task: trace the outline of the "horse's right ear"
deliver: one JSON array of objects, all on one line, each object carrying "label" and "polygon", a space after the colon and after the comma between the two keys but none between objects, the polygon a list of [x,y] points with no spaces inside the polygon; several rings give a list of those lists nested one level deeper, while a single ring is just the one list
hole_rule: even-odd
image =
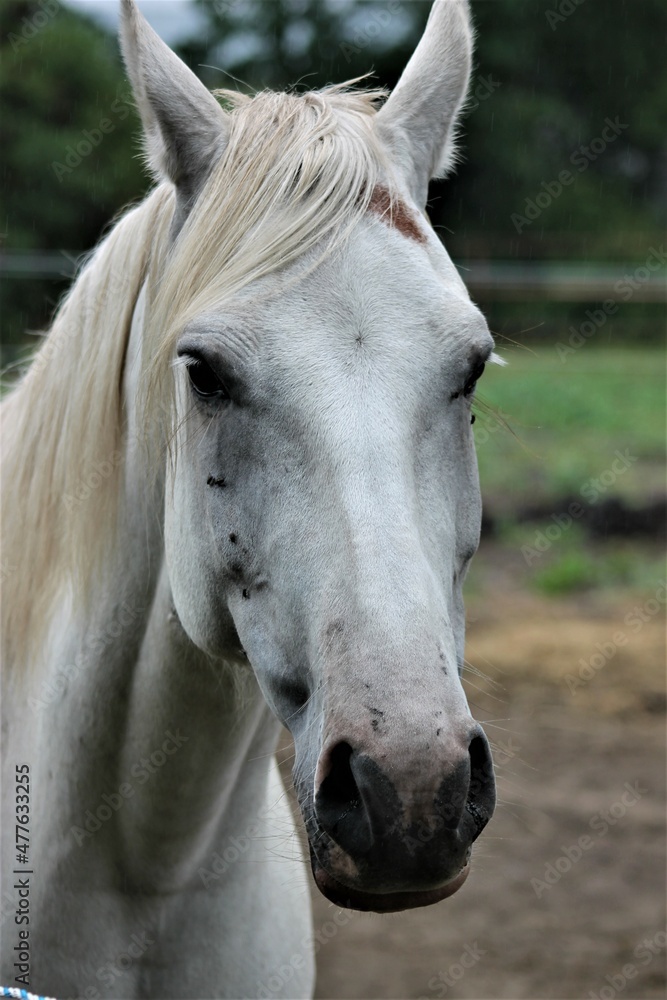
[{"label": "horse's right ear", "polygon": [[121,0],[120,42],[124,59],[144,128],[146,156],[150,169],[160,179],[168,179],[176,185],[180,203],[186,207],[193,201],[212,164],[222,154],[229,134],[229,118],[212,95],[182,61],[155,33],[138,9],[134,0]]}]

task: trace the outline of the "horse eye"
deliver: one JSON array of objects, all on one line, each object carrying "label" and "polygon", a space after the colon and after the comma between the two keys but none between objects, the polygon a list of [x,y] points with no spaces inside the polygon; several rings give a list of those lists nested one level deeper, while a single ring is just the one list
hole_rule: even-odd
[{"label": "horse eye", "polygon": [[477,382],[481,377],[485,369],[485,363],[481,362],[473,369],[464,387],[463,392],[465,396],[471,395],[475,388]]},{"label": "horse eye", "polygon": [[187,365],[187,369],[191,384],[195,392],[201,397],[210,399],[215,397],[228,399],[229,395],[223,384],[209,365],[202,359],[194,359]]}]

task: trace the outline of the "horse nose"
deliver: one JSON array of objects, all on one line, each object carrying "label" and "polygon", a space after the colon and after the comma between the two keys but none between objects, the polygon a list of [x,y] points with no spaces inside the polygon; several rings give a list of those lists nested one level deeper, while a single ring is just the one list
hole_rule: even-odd
[{"label": "horse nose", "polygon": [[467,750],[462,746],[459,759],[443,762],[444,776],[433,775],[433,762],[425,756],[423,765],[424,785],[436,790],[429,801],[419,794],[420,810],[412,808],[410,819],[405,818],[405,804],[388,774],[371,756],[345,741],[338,742],[323,752],[318,770],[319,782],[315,798],[315,813],[320,826],[344,851],[353,857],[383,853],[394,856],[398,845],[409,841],[412,828],[426,824],[432,829],[440,843],[449,839],[467,847],[477,838],[492,815],[495,804],[495,786],[491,756],[487,739],[480,727],[476,725],[469,736]]}]

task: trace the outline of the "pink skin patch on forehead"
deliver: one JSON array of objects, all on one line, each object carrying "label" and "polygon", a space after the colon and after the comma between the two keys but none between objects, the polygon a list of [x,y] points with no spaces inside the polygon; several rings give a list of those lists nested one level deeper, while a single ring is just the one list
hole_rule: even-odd
[{"label": "pink skin patch on forehead", "polygon": [[408,238],[422,244],[427,242],[426,235],[419,225],[414,212],[403,202],[397,198],[392,199],[391,195],[388,189],[378,184],[373,190],[368,207],[369,211],[376,215],[389,226],[396,229]]}]

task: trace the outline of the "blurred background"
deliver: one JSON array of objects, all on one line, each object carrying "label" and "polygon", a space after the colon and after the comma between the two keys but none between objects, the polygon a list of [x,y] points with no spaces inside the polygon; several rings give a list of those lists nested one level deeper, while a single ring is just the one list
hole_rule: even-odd
[{"label": "blurred background", "polygon": [[[461,128],[462,161],[452,179],[432,185],[429,215],[488,320],[508,367],[485,374],[475,424],[485,509],[482,544],[468,579],[468,693],[495,746],[501,805],[478,850],[475,868],[463,891],[436,907],[388,917],[352,914],[315,899],[320,998],[663,997],[665,985],[664,839],[665,383],[667,124],[666,8],[662,0],[472,0],[478,38],[471,97]],[[14,364],[35,347],[83,253],[93,247],[115,214],[149,187],[139,156],[138,123],[114,38],[118,4],[104,0],[0,0],[1,173],[0,254],[3,365]],[[143,0],[147,19],[211,88],[311,88],[373,72],[372,82],[394,86],[421,33],[431,4],[419,0]]]}]

